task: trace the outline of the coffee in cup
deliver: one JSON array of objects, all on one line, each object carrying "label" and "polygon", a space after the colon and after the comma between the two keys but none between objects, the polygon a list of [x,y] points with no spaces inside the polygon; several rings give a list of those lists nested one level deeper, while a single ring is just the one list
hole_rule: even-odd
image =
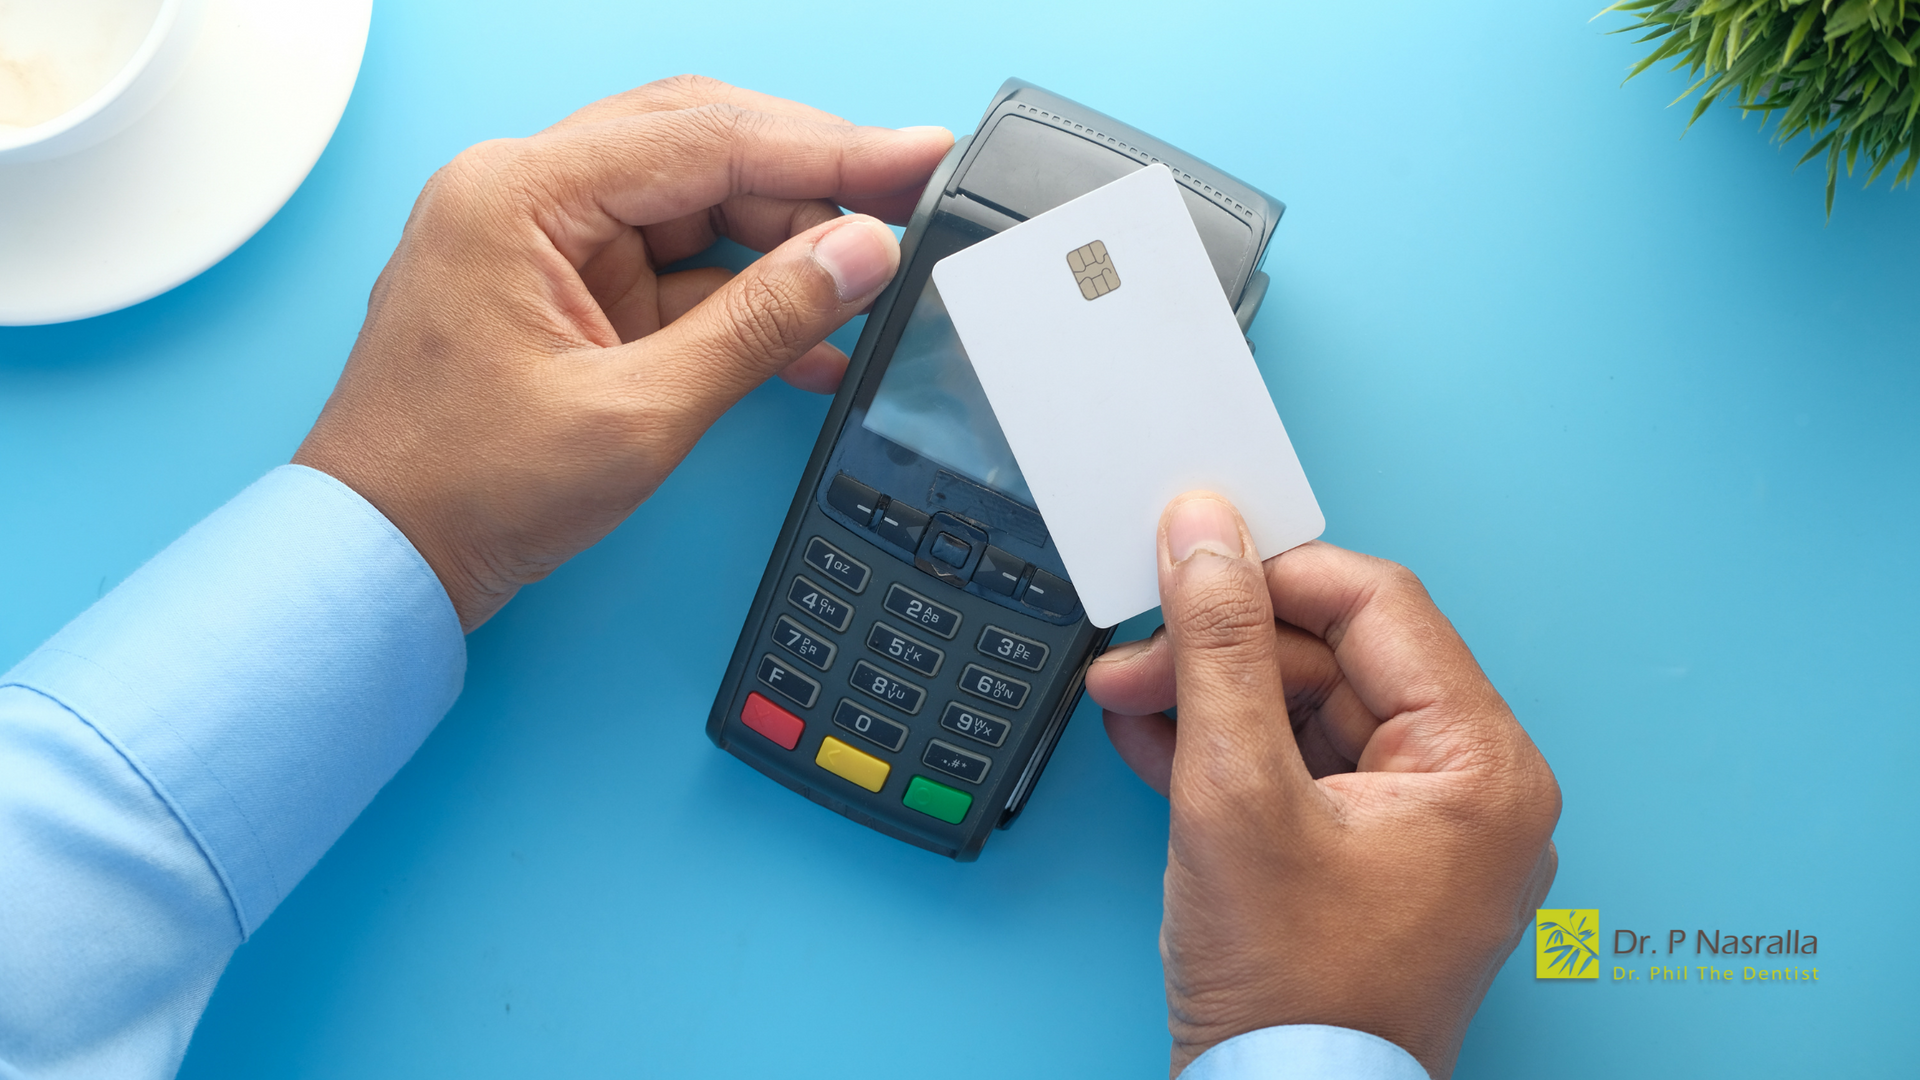
[{"label": "coffee in cup", "polygon": [[161,5],[160,0],[0,0],[0,129],[24,129],[47,122],[81,105],[110,83],[136,53],[151,30]]},{"label": "coffee in cup", "polygon": [[0,0],[0,165],[60,157],[109,139],[146,113],[171,88],[193,50],[207,0]]}]

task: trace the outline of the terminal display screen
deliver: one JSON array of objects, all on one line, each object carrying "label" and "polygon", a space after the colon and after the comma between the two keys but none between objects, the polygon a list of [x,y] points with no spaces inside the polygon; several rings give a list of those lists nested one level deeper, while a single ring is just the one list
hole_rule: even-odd
[{"label": "terminal display screen", "polygon": [[1031,507],[1035,503],[932,280],[928,278],[864,418],[864,428]]}]

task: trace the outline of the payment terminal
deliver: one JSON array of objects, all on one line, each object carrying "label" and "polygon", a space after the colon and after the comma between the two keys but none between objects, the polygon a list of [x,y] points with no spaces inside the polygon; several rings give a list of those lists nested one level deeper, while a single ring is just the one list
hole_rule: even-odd
[{"label": "payment terminal", "polygon": [[949,254],[1157,161],[1169,165],[1244,333],[1267,290],[1259,262],[1284,207],[1276,200],[1191,156],[1098,112],[1016,79],[1002,85],[973,136],[959,141],[929,182],[902,239],[902,269],[875,302],[806,469],[710,714],[706,731],[717,745],[813,801],[898,839],[962,861],[974,860],[994,829],[1008,827],[1021,812],[1080,696],[1086,668],[1112,634],[1090,624],[929,276],[934,264]]}]

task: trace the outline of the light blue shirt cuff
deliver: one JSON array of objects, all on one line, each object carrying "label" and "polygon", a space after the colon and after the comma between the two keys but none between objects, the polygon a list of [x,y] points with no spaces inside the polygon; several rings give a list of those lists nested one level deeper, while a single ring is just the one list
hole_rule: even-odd
[{"label": "light blue shirt cuff", "polygon": [[173,544],[0,680],[35,690],[84,720],[137,770],[197,842],[228,895],[243,937],[251,934],[420,745],[461,691],[466,646],[456,613],[435,574],[403,534],[358,494],[332,477],[299,465],[272,471]]},{"label": "light blue shirt cuff", "polygon": [[1430,1080],[1429,1074],[1408,1052],[1386,1039],[1353,1029],[1324,1025],[1288,1025],[1255,1030],[1221,1042],[1198,1057],[1180,1075],[1180,1080]]}]

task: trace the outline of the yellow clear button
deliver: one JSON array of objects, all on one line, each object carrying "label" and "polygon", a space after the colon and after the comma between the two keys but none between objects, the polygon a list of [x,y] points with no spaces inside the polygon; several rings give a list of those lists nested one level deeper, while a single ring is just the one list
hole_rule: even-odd
[{"label": "yellow clear button", "polygon": [[816,765],[872,792],[879,792],[884,785],[891,769],[890,764],[851,746],[829,735],[823,740],[815,760]]}]

